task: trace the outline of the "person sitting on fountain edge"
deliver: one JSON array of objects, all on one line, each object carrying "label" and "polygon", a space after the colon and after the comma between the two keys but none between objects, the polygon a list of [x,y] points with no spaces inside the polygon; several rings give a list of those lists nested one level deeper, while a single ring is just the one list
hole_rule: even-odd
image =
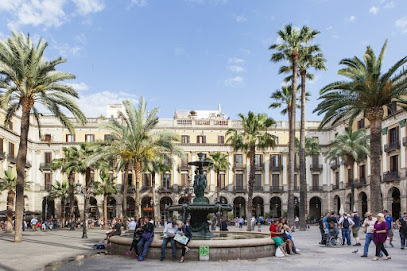
[{"label": "person sitting on fountain edge", "polygon": [[175,236],[178,230],[178,227],[174,218],[172,221],[172,223],[168,224],[167,223],[163,232],[163,237],[164,237],[162,242],[161,253],[160,261],[163,261],[165,258],[165,252],[167,244],[170,240],[172,248],[172,252],[173,260],[177,259],[176,258],[176,243],[174,239]]},{"label": "person sitting on fountain edge", "polygon": [[137,246],[138,252],[142,254],[141,255],[138,259],[140,261],[144,261],[145,258],[147,254],[149,247],[151,244],[153,240],[154,236],[154,226],[151,222],[150,224],[149,218],[146,216],[143,218],[144,224],[142,227],[143,230],[142,237]]}]

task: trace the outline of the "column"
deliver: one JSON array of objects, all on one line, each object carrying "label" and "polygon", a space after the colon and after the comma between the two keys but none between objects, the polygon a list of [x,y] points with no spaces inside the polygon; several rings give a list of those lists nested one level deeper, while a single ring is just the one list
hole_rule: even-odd
[{"label": "column", "polygon": [[383,164],[382,170],[383,174],[385,172],[387,172],[387,155],[385,151],[384,150],[384,144],[388,143],[387,142],[387,134],[383,135],[382,136],[382,141],[383,145],[382,148],[383,152],[382,159],[382,166]]},{"label": "column", "polygon": [[287,174],[288,170],[287,159],[287,155],[282,154],[283,169],[282,173],[283,177],[283,185],[287,185]]},{"label": "column", "polygon": [[247,156],[246,159],[246,184],[247,188],[249,185],[248,181],[249,182],[250,166],[250,160]]},{"label": "column", "polygon": [[228,191],[233,191],[233,180],[234,182],[233,173],[233,154],[231,153],[228,154],[228,158],[230,165],[230,167],[228,171]]},{"label": "column", "polygon": [[339,188],[345,188],[346,184],[346,180],[345,167],[343,164],[341,164],[339,169],[339,173],[340,185],[342,182],[342,187]]},{"label": "column", "polygon": [[367,176],[370,176],[371,175],[370,160],[370,156],[368,156],[367,159],[366,163],[367,171]]},{"label": "column", "polygon": [[[405,148],[401,143],[400,152],[400,166],[402,175],[400,176],[405,176],[406,166],[406,157]],[[401,142],[403,139],[406,135],[405,127],[400,127],[400,134]]]},{"label": "column", "polygon": [[217,181],[215,176],[215,172],[216,171],[212,170],[210,172],[210,180],[209,191],[216,191],[215,186],[216,188],[216,181]]},{"label": "column", "polygon": [[178,173],[177,169],[178,163],[178,157],[174,155],[173,154],[172,161],[173,159],[172,163],[173,163],[172,169],[173,181],[173,185],[179,186],[178,185]]},{"label": "column", "polygon": [[355,160],[353,168],[353,179],[357,179],[355,178],[359,179],[359,177],[357,173],[358,171],[358,165]]},{"label": "column", "polygon": [[116,181],[117,184],[122,184],[123,182],[122,177],[123,179],[123,176],[122,171],[119,171],[114,173],[118,174],[116,176],[117,183]]},{"label": "column", "polygon": [[[265,179],[264,183],[266,187],[269,186],[270,180],[269,172],[270,166],[270,160],[269,162],[270,155],[268,154],[264,154],[265,159],[264,160],[264,171]],[[264,190],[267,191],[269,190]]]}]

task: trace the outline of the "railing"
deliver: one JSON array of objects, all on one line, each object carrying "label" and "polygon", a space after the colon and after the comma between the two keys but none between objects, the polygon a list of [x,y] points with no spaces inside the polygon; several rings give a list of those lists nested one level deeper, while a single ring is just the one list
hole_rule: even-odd
[{"label": "railing", "polygon": [[5,157],[5,152],[0,152],[0,160],[4,160],[6,156]]},{"label": "railing", "polygon": [[245,164],[241,163],[235,163],[234,165],[234,169],[245,169]]},{"label": "railing", "polygon": [[284,187],[282,186],[270,186],[270,192],[276,193],[280,193],[284,192]]},{"label": "railing", "polygon": [[189,167],[187,163],[185,164],[181,163],[181,165],[179,167],[180,170],[185,170],[185,171],[189,170]]},{"label": "railing", "polygon": [[385,144],[384,146],[384,150],[385,152],[389,152],[397,149],[400,149],[400,143],[398,140],[394,142],[390,142],[389,144]]},{"label": "railing", "polygon": [[41,191],[51,191],[52,189],[52,185],[50,184],[42,186],[40,188]]},{"label": "railing", "polygon": [[255,170],[263,170],[264,166],[264,163],[255,163]]},{"label": "railing", "polygon": [[136,189],[136,187],[134,186],[128,186],[127,192],[130,193],[134,193]]},{"label": "railing", "polygon": [[395,172],[388,172],[383,175],[383,181],[386,182],[392,181],[396,181],[400,180],[400,176],[398,171],[393,171]]},{"label": "railing", "polygon": [[321,164],[311,164],[310,167],[311,171],[315,171],[322,172],[323,168],[323,165]]},{"label": "railing", "polygon": [[50,170],[51,168],[51,163],[40,163],[40,170]]},{"label": "railing", "polygon": [[352,180],[348,180],[348,181],[345,186],[347,188],[351,188],[352,186]]},{"label": "railing", "polygon": [[282,167],[281,164],[277,165],[275,165],[271,164],[270,166],[270,170],[273,171],[282,171]]},{"label": "railing", "polygon": [[150,186],[142,186],[140,192],[148,192],[146,191],[151,192],[152,192],[152,187]]},{"label": "railing", "polygon": [[15,164],[16,162],[16,157],[12,154],[8,154],[7,156],[7,160],[11,163]]},{"label": "railing", "polygon": [[247,186],[234,186],[234,192],[247,192]]},{"label": "railing", "polygon": [[360,187],[364,185],[366,185],[366,179],[364,178],[360,178],[362,179],[357,180],[359,179],[355,179],[354,182],[354,187]]},{"label": "railing", "polygon": [[263,186],[255,186],[254,185],[253,190],[257,192],[262,192],[264,190]]},{"label": "railing", "polygon": [[310,189],[310,191],[322,191],[323,190],[323,186],[311,186]]},{"label": "railing", "polygon": [[338,190],[339,188],[339,184],[334,184],[332,187],[333,190]]},{"label": "railing", "polygon": [[298,186],[294,186],[293,191],[298,191],[296,192],[300,191],[300,187]]},{"label": "railing", "polygon": [[340,167],[340,165],[338,161],[334,161],[330,163],[330,166],[332,170],[335,170]]},{"label": "railing", "polygon": [[165,187],[161,186],[160,188],[159,186],[158,192],[163,193],[169,193],[173,192],[173,188],[171,187]]},{"label": "railing", "polygon": [[407,138],[405,137],[403,137],[402,142],[403,146],[407,146]]}]

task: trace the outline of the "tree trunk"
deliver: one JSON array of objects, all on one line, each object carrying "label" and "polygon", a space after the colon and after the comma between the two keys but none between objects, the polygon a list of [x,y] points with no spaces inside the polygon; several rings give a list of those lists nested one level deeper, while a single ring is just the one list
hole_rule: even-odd
[{"label": "tree trunk", "polygon": [[300,162],[300,190],[299,213],[300,231],[306,231],[307,207],[307,190],[306,171],[306,167],[305,144],[305,110],[306,98],[305,94],[306,94],[305,88],[306,80],[306,69],[300,71],[301,79],[301,113],[300,136],[299,156]]},{"label": "tree trunk", "polygon": [[248,195],[247,212],[246,217],[247,215],[247,231],[251,231],[251,220],[252,216],[253,198],[254,181],[255,177],[255,146],[253,143],[250,147],[250,168],[248,185],[249,187]]},{"label": "tree trunk", "polygon": [[[108,196],[105,192],[104,194],[103,205],[103,229],[107,229],[108,228],[107,217],[107,206]],[[124,222],[123,224],[125,224]]]},{"label": "tree trunk", "polygon": [[15,193],[13,190],[9,190],[8,192],[7,201],[7,218],[6,233],[12,233],[13,229],[12,220],[13,216],[14,202]]},{"label": "tree trunk", "polygon": [[383,107],[375,107],[373,108],[366,108],[366,116],[370,123],[371,128],[370,129],[370,166],[371,168],[370,185],[371,212],[375,215],[383,210],[383,204],[381,192],[380,181],[380,173],[381,139],[381,133],[383,113]]},{"label": "tree trunk", "polygon": [[156,173],[153,171],[151,174],[152,177],[151,182],[152,190],[153,206],[153,210],[154,226],[158,219],[156,216],[158,212],[156,212],[157,208],[156,194],[155,187],[155,177]]},{"label": "tree trunk", "polygon": [[295,134],[296,126],[295,128],[296,110],[297,84],[298,62],[298,53],[293,53],[292,58],[293,73],[292,74],[292,95],[291,102],[292,100],[291,114],[289,126],[289,161],[288,184],[288,225],[293,226],[294,224],[294,174],[295,168],[294,164],[295,158]]},{"label": "tree trunk", "polygon": [[86,168],[85,179],[85,187],[86,192],[84,206],[84,222],[83,224],[86,230],[88,229],[88,214],[89,210],[90,194],[91,177],[91,168],[89,167]]},{"label": "tree trunk", "polygon": [[34,100],[30,100],[26,98],[21,98],[22,110],[21,121],[20,136],[20,140],[17,158],[16,169],[17,173],[16,190],[15,219],[15,231],[14,242],[22,242],[22,229],[23,223],[24,203],[25,171],[26,158],[27,154],[27,143],[29,130],[30,120],[30,112],[34,103]]},{"label": "tree trunk", "polygon": [[141,161],[137,159],[135,163],[135,174],[136,178],[135,197],[135,211],[136,217],[140,217],[141,213],[141,208],[139,190],[139,186],[141,178]]},{"label": "tree trunk", "polygon": [[61,227],[64,228],[65,226],[65,200],[63,197],[61,200],[61,225],[62,223]]},{"label": "tree trunk", "polygon": [[76,222],[74,216],[74,178],[75,174],[74,172],[70,172],[68,178],[69,186],[68,190],[70,203],[69,208],[70,229],[71,230],[75,230],[75,224]]},{"label": "tree trunk", "polygon": [[127,223],[124,223],[124,218],[127,217],[127,202],[128,184],[128,173],[130,165],[128,161],[125,165],[124,173],[123,188],[122,208],[122,218],[124,229],[127,230]]}]

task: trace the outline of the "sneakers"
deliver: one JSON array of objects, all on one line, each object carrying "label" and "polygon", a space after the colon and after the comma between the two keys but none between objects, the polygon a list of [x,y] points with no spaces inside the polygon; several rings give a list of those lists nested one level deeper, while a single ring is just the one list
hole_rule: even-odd
[{"label": "sneakers", "polygon": [[394,246],[391,242],[390,245],[393,249],[394,247]]},{"label": "sneakers", "polygon": [[125,254],[127,256],[129,256],[131,253],[132,252],[128,250]]},{"label": "sneakers", "polygon": [[138,259],[139,263],[141,261],[144,261],[144,258],[140,256]]},{"label": "sneakers", "polygon": [[352,246],[361,246],[361,244],[359,243],[357,243]]},{"label": "sneakers", "polygon": [[368,256],[364,254],[362,255],[360,256],[362,257],[368,257]]},{"label": "sneakers", "polygon": [[402,247],[400,248],[403,250],[406,248]]},{"label": "sneakers", "polygon": [[160,261],[164,261],[165,258],[160,258]]}]

